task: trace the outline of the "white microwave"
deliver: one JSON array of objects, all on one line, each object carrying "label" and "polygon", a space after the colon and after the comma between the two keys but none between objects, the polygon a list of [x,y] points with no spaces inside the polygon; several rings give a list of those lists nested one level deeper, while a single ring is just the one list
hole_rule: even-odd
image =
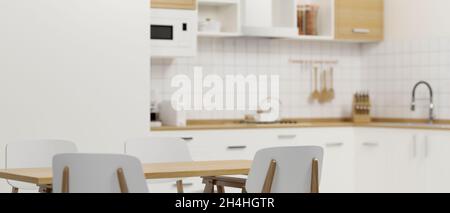
[{"label": "white microwave", "polygon": [[151,37],[151,53],[152,57],[191,57],[196,55],[197,47],[197,11],[193,10],[162,9],[151,9],[151,27],[150,31]]}]

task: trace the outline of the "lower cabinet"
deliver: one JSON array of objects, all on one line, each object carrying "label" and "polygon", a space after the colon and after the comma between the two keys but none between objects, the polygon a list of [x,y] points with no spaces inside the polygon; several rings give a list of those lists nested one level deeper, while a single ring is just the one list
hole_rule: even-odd
[{"label": "lower cabinet", "polygon": [[351,193],[355,192],[355,164],[354,132],[352,128],[340,128],[336,129],[329,129],[324,132],[317,130],[316,136],[322,135],[319,138],[319,143],[324,149],[324,156],[320,187],[320,191],[326,193]]},{"label": "lower cabinet", "polygon": [[431,193],[449,193],[450,191],[450,136],[450,132],[442,131],[438,131],[430,132],[430,131],[425,133],[423,145],[423,153],[425,172],[425,184],[426,192]]},{"label": "lower cabinet", "polygon": [[421,130],[385,129],[364,128],[356,130],[356,150],[357,192],[362,192],[413,193],[420,193],[429,192],[433,193],[446,192],[450,192],[450,165],[446,162],[450,162],[450,132],[446,131]]},{"label": "lower cabinet", "polygon": [[[258,150],[271,147],[292,146],[302,146],[311,145],[322,146],[325,151],[324,162],[321,175],[320,192],[355,192],[355,186],[354,182],[355,178],[354,161],[353,128],[300,128],[298,129],[230,130],[197,131],[157,132],[153,133],[154,136],[188,138],[187,142],[194,160],[198,161],[215,160],[234,160],[239,159],[248,160],[252,160]],[[167,190],[177,192],[173,184],[161,183],[149,188],[153,192],[166,192]],[[188,188],[194,192],[202,191],[203,187],[201,181],[194,181]],[[234,189],[226,189],[227,192],[240,192],[240,190]]]},{"label": "lower cabinet", "polygon": [[419,162],[418,138],[413,131],[406,130],[386,129],[381,128],[377,129],[373,128],[369,128],[365,129],[361,128],[356,130],[355,139],[356,137],[356,150],[357,192],[370,193],[411,192],[423,191],[421,186],[416,184],[420,182],[421,176],[421,166]]},{"label": "lower cabinet", "polygon": [[[354,192],[371,193],[450,192],[450,159],[450,131],[444,131],[380,128],[298,128],[293,129],[218,130],[210,131],[189,131],[161,132],[151,133],[155,136],[186,138],[194,160],[198,161],[207,160],[221,160],[252,159],[258,150],[270,147],[315,145],[323,147],[325,152],[320,184],[320,191],[324,193],[350,193]],[[177,192],[174,183],[158,183],[149,185],[150,192]],[[195,178],[185,181],[185,192],[200,192],[204,189],[200,178]],[[241,192],[234,189],[227,189],[227,192]]]}]

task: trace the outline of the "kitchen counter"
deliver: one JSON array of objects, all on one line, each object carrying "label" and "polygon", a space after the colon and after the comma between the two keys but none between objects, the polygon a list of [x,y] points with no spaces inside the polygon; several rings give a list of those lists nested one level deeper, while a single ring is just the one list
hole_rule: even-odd
[{"label": "kitchen counter", "polygon": [[292,119],[284,120],[280,123],[258,124],[254,124],[244,123],[238,120],[196,120],[188,121],[188,125],[185,127],[175,127],[167,126],[150,128],[153,131],[172,131],[217,130],[249,129],[268,129],[291,128],[313,128],[336,127],[349,127],[386,128],[409,129],[438,130],[445,130],[450,131],[450,121],[446,120],[441,120],[437,121],[433,124],[426,123],[424,120],[410,119],[390,119],[376,118],[372,123],[353,123],[349,118],[345,118],[341,119]]}]

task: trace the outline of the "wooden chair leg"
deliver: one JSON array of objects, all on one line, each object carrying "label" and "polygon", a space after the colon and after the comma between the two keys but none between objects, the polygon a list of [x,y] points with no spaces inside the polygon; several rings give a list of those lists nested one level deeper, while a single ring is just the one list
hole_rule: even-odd
[{"label": "wooden chair leg", "polygon": [[120,169],[117,169],[117,174],[119,182],[119,186],[121,191],[121,193],[129,193],[128,187],[126,181],[126,180],[123,169],[122,168],[118,168]]},{"label": "wooden chair leg", "polygon": [[204,193],[214,193],[214,184],[212,180],[208,180],[207,182],[206,180],[204,191]]},{"label": "wooden chair leg", "polygon": [[177,191],[179,193],[184,193],[183,181],[182,180],[178,180],[176,181]]},{"label": "wooden chair leg", "polygon": [[65,193],[69,193],[69,168],[67,167],[65,167],[63,171],[62,184],[62,191],[60,192]]},{"label": "wooden chair leg", "polygon": [[13,187],[12,188],[12,193],[18,193],[19,192],[19,188]]},{"label": "wooden chair leg", "polygon": [[312,166],[311,183],[311,193],[319,193],[319,161],[317,159],[313,159],[312,162]]},{"label": "wooden chair leg", "polygon": [[215,186],[217,187],[217,192],[220,193],[225,193],[225,189],[224,186],[220,186],[219,185]]},{"label": "wooden chair leg", "polygon": [[274,177],[275,176],[276,168],[276,161],[274,160],[272,160],[269,165],[269,167],[263,187],[262,192],[263,193],[270,193],[271,191],[272,186]]}]

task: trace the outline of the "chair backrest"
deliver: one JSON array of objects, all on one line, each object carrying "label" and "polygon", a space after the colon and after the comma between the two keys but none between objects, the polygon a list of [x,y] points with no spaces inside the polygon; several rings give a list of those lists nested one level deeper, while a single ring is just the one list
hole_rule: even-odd
[{"label": "chair backrest", "polygon": [[125,146],[125,153],[136,157],[140,159],[143,163],[150,163],[173,162],[184,162],[193,161],[191,156],[186,142],[180,138],[154,138],[150,137],[148,138],[133,139],[126,141]]},{"label": "chair backrest", "polygon": [[305,146],[303,147],[283,147],[269,148],[258,151],[255,156],[248,178],[246,185],[247,192],[252,193],[261,193],[263,188],[270,165],[272,161],[276,161],[276,167],[270,192],[273,193],[311,193],[312,168],[313,160],[317,160],[319,165],[318,174],[319,180],[322,166],[323,154],[323,150],[321,147],[311,146]]},{"label": "chair backrest", "polygon": [[[5,168],[34,168],[51,167],[52,163],[53,156],[57,154],[68,153],[76,153],[77,149],[76,145],[72,142],[63,140],[30,140],[28,141],[24,141],[12,143],[6,145],[5,154]],[[37,186],[35,185],[22,182],[8,180],[8,183],[12,186],[21,189],[28,189],[30,190],[37,189]]]},{"label": "chair backrest", "polygon": [[68,168],[68,192],[73,193],[118,193],[122,192],[118,171],[122,169],[124,177],[124,182],[126,185],[129,193],[147,193],[148,191],[142,167],[142,165],[138,159],[132,156],[117,154],[62,154],[60,155],[56,155],[53,159],[53,192],[58,193],[63,192],[63,174],[65,169]]}]

